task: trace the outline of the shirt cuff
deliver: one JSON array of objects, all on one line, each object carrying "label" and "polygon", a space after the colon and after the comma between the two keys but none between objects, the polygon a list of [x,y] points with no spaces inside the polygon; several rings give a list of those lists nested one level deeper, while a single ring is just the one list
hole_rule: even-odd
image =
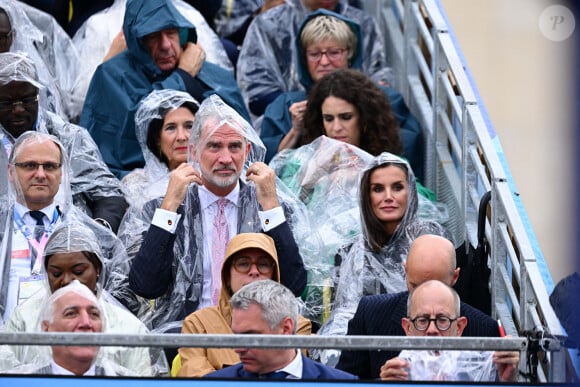
[{"label": "shirt cuff", "polygon": [[266,232],[278,226],[283,223],[286,219],[282,208],[283,207],[279,206],[267,211],[259,211],[258,213],[263,231]]},{"label": "shirt cuff", "polygon": [[169,211],[159,208],[155,212],[151,224],[156,226],[169,232],[174,235],[178,223],[181,217],[181,215],[175,212]]}]

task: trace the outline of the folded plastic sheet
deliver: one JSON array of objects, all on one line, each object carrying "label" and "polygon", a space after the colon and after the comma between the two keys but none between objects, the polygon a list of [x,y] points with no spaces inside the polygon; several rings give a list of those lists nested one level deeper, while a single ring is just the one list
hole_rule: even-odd
[{"label": "folded plastic sheet", "polygon": [[398,357],[409,362],[409,380],[416,381],[451,381],[474,382],[492,382],[496,381],[497,373],[493,361],[493,351],[421,351],[403,350]]}]

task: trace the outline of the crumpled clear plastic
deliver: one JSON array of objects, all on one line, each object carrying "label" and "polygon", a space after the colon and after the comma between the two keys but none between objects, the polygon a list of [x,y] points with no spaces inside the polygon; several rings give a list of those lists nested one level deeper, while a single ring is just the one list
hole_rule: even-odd
[{"label": "crumpled clear plastic", "polygon": [[121,183],[121,188],[131,206],[141,209],[147,201],[164,196],[169,182],[169,171],[167,165],[151,152],[147,144],[148,127],[153,119],[162,119],[167,111],[176,109],[186,102],[190,102],[198,106],[200,105],[192,96],[185,92],[167,89],[162,90],[155,90],[142,100],[135,115],[135,130],[145,161],[145,168],[134,170],[124,177]]},{"label": "crumpled clear plastic", "polygon": [[260,9],[264,2],[263,0],[237,0],[235,1],[229,1],[223,2],[215,17],[215,29],[218,35],[222,37],[227,37],[238,31],[255,12]]},{"label": "crumpled clear plastic", "polygon": [[[311,143],[296,149],[287,149],[277,154],[270,163],[277,175],[294,194],[306,205],[315,235],[310,237],[308,241],[311,249],[305,251],[304,262],[309,274],[308,287],[309,291],[305,298],[308,317],[320,323],[326,321],[330,315],[331,303],[330,297],[334,284],[332,278],[341,273],[336,273],[334,258],[341,247],[351,245],[360,238],[361,228],[359,202],[359,188],[361,172],[373,163],[374,157],[357,147],[322,135]],[[385,268],[365,250],[363,240],[354,244],[354,250],[349,250],[348,254],[353,256],[353,260],[347,260],[344,276],[352,276],[348,273],[360,272],[364,262],[377,269],[374,274],[383,280],[384,285],[376,284],[363,292],[366,294],[373,294],[391,286],[392,292],[405,287],[399,267],[394,271],[399,273],[394,283],[389,273],[394,269],[390,267]],[[417,219],[440,220],[439,205],[445,210],[445,204],[433,202],[417,194],[418,211]],[[354,289],[348,288],[346,294],[362,293],[360,289],[353,293]],[[364,260],[356,258],[368,255]]]},{"label": "crumpled clear plastic", "polygon": [[[183,210],[183,225],[186,231],[183,236],[176,239],[173,248],[174,255],[173,268],[176,277],[166,293],[152,301],[153,306],[149,313],[141,318],[152,329],[158,332],[165,332],[179,327],[184,317],[183,312],[192,305],[198,305],[203,281],[203,274],[201,264],[203,260],[201,247],[202,225],[199,211],[190,211],[189,208],[200,209],[199,197],[197,194],[198,186],[192,183],[188,189]],[[225,124],[233,128],[251,143],[251,149],[240,176],[241,183],[251,186],[254,184],[246,179],[246,172],[249,166],[258,161],[263,161],[265,154],[265,148],[259,137],[250,124],[216,95],[212,95],[203,101],[195,117],[189,140],[189,149],[188,162],[200,169],[196,157],[205,146],[205,142],[215,131]],[[145,234],[150,226],[155,210],[160,207],[162,197],[146,203],[142,210],[131,210],[126,213],[118,235],[127,248],[129,256],[133,259],[138,252]],[[308,239],[312,233],[307,212],[303,204],[287,189],[281,181],[277,181],[277,191],[280,203],[284,208],[286,216],[303,257],[305,249],[311,248],[307,244],[302,245],[299,241]],[[254,188],[246,190],[241,190],[239,198],[239,232],[260,232],[261,226],[257,211],[259,207]],[[205,131],[202,137],[202,127]]]},{"label": "crumpled clear plastic", "polygon": [[[61,222],[51,233],[44,252],[45,257],[57,253],[64,253],[78,251],[89,251],[95,253],[102,263],[102,269],[98,279],[96,294],[105,314],[109,327],[115,327],[116,330],[109,333],[147,333],[146,327],[126,309],[138,312],[148,308],[148,304],[136,296],[128,289],[126,276],[120,274],[128,269],[129,260],[124,246],[114,233],[97,223],[80,210],[73,206],[69,182],[69,161],[61,143],[51,135],[35,132],[27,132],[18,138],[11,160],[18,158],[18,150],[23,149],[19,145],[25,142],[53,140],[62,150],[62,180],[55,201],[62,214]],[[135,375],[149,376],[166,374],[168,369],[167,361],[163,352],[157,348],[148,349],[140,347],[132,348],[106,347],[105,354]],[[44,288],[15,308],[5,326],[6,331],[35,332],[40,331],[39,311],[51,292],[45,270],[43,266]],[[42,349],[47,347],[32,346],[28,347],[15,346],[10,349],[14,355],[13,359],[3,356],[4,352],[0,350],[0,368],[5,370],[13,368],[15,359],[20,364],[38,363],[36,359],[43,356]],[[0,270],[3,284],[0,291],[0,300],[3,311],[7,294],[11,244],[11,238],[3,238],[0,247],[1,251]],[[9,204],[9,212],[1,226],[9,236],[13,229],[12,210],[14,202],[25,203],[23,192],[16,178],[9,187],[5,201]],[[15,177],[16,173],[14,164],[9,164]],[[7,171],[9,167],[1,168],[0,164],[0,170]],[[110,270],[114,264],[115,270]],[[19,371],[24,372],[25,367]]]},{"label": "crumpled clear plastic", "polygon": [[[151,367],[147,365],[148,358],[147,349],[129,349],[116,358],[111,355],[116,349],[112,347],[101,347],[95,355],[93,362],[96,368],[95,373],[99,375],[120,376],[135,376],[139,375],[150,376]],[[0,372],[6,372],[18,374],[52,374],[51,363],[53,355],[52,347],[47,346],[28,346],[24,347],[12,347],[16,350],[21,349],[18,353],[24,356],[19,359],[21,363],[11,369],[2,369]],[[95,295],[86,286],[81,284],[77,279],[68,284],[66,293],[61,292],[59,296],[73,292],[84,298],[97,301],[102,323],[102,331],[106,332],[111,324],[109,320],[116,318],[106,303],[96,299]],[[52,319],[50,307],[60,297],[54,293],[33,301],[34,309],[29,308],[27,317],[36,317],[36,327],[33,331],[38,332],[42,331],[41,322]],[[138,369],[126,369],[121,363],[127,364],[131,359],[131,352],[141,352],[142,361]],[[121,321],[125,323],[131,323],[127,321]]]},{"label": "crumpled clear plastic", "polygon": [[[69,168],[62,170],[71,171],[67,176],[67,191],[72,190],[74,204],[83,209],[87,214],[91,214],[91,202],[98,198],[109,197],[122,197],[118,179],[109,170],[102,159],[99,149],[85,128],[69,123],[59,116],[49,111],[39,108],[36,123],[36,131],[40,133],[48,133],[55,136],[61,142],[70,161]],[[39,83],[37,68],[27,54],[23,52],[12,52],[0,54],[0,85],[5,85],[13,81],[27,82],[38,87]],[[4,142],[13,143],[15,139],[5,130],[0,130],[0,139]]]},{"label": "crumpled clear plastic", "polygon": [[[330,316],[317,333],[321,335],[346,335],[348,323],[354,314],[361,297],[369,295],[406,291],[405,273],[403,266],[410,246],[413,240],[423,234],[443,235],[452,241],[451,234],[435,221],[421,219],[417,216],[419,201],[414,174],[407,162],[398,156],[385,152],[369,160],[367,164],[360,167],[356,187],[357,193],[350,198],[351,205],[356,209],[360,201],[369,199],[360,197],[360,179],[364,174],[385,163],[402,165],[407,171],[408,196],[407,201],[407,209],[402,219],[389,240],[379,251],[372,251],[368,237],[368,222],[359,208],[359,216],[362,230],[349,240],[339,249],[330,269],[333,286],[333,296],[330,300]],[[332,366],[336,364],[340,351],[332,350],[312,350],[312,357],[326,361]],[[326,200],[333,203],[336,199],[326,195]],[[346,201],[346,197],[338,195],[338,200]],[[321,217],[313,215],[314,220]]]},{"label": "crumpled clear plastic", "polygon": [[[302,90],[296,66],[298,62],[296,49],[293,43],[296,41],[296,34],[303,20],[309,12],[300,0],[286,0],[285,4],[277,6],[255,18],[248,29],[240,53],[237,66],[237,80],[247,106],[272,93]],[[372,17],[363,11],[348,5],[345,0],[339,0],[341,14],[355,21],[361,26],[363,37],[364,58],[361,70],[378,82],[392,83],[391,73],[387,67],[384,51],[383,39],[378,27]]]},{"label": "crumpled clear plastic", "polygon": [[[112,6],[93,15],[84,22],[74,35],[73,42],[83,60],[79,88],[79,92],[84,102],[93,73],[108,51],[115,36],[121,31],[125,12],[126,0],[116,0]],[[195,26],[198,37],[198,43],[203,47],[207,61],[218,65],[233,72],[233,67],[217,35],[211,28],[200,13],[190,5],[181,0],[173,0],[174,6]],[[82,103],[78,108],[79,113],[82,109]]]},{"label": "crumpled clear plastic", "polygon": [[493,351],[425,351],[403,350],[398,357],[409,362],[408,374],[411,381],[451,381],[474,382],[493,382],[497,380],[497,373],[493,361]]},{"label": "crumpled clear plastic", "polygon": [[12,28],[16,31],[10,51],[23,51],[27,53],[36,65],[40,83],[44,86],[40,91],[40,102],[43,107],[69,120],[79,116],[83,101],[78,94],[79,75],[81,71],[81,60],[72,40],[52,16],[20,1],[8,0],[3,0],[1,7],[5,9],[12,24]]}]

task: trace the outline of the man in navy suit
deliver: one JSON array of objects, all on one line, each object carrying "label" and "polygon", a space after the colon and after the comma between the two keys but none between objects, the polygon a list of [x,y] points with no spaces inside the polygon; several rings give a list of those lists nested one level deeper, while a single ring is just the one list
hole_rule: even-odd
[{"label": "man in navy suit", "polygon": [[[298,304],[292,292],[282,285],[272,280],[261,280],[246,285],[233,295],[230,301],[232,312],[232,331],[236,334],[282,334],[291,335],[295,334],[298,316]],[[234,350],[239,354],[241,362],[206,375],[210,378],[272,379],[358,379],[354,375],[334,369],[309,359],[295,349],[277,349],[239,348]]]},{"label": "man in navy suit", "polygon": [[[445,238],[433,235],[424,235],[414,240],[409,251],[405,268],[408,291],[392,294],[383,294],[363,297],[359,303],[356,313],[349,323],[347,335],[368,335],[401,336],[406,335],[400,323],[407,314],[407,303],[409,292],[428,280],[438,280],[452,287],[458,279],[460,269],[456,267],[455,249],[451,242]],[[398,355],[398,351],[346,351],[342,352],[336,368],[356,375],[362,379],[374,379],[379,378],[381,366],[388,360]],[[461,315],[466,317],[469,322],[463,332],[463,336],[478,337],[499,337],[499,331],[497,322],[482,312],[466,304],[461,302]]]}]

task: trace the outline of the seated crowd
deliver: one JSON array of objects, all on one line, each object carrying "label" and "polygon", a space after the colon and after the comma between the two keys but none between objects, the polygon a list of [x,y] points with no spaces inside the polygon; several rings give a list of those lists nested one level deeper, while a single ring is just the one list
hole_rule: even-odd
[{"label": "seated crowd", "polygon": [[[394,78],[387,63],[379,28],[356,0],[238,0],[210,8],[204,1],[158,0],[97,1],[61,26],[53,16],[15,0],[0,4],[0,252],[0,332],[65,332],[221,334],[499,336],[498,324],[489,316],[460,301],[452,287],[459,277],[452,234],[445,228],[446,210],[422,183],[424,154],[421,128],[399,92],[390,86]],[[515,380],[519,353],[477,353],[477,373],[471,369],[448,369],[443,377],[422,367],[425,361],[459,363],[458,359],[444,352],[272,349],[104,347],[0,345],[0,373],[238,378],[433,380]]]}]

